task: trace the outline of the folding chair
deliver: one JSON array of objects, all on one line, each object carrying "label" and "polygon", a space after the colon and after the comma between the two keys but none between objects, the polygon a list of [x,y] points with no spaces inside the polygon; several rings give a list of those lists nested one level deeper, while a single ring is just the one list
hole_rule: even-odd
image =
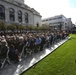
[{"label": "folding chair", "polygon": [[22,51],[19,56],[19,58],[20,60],[23,56],[24,58],[24,50],[26,46],[27,45],[24,45]]},{"label": "folding chair", "polygon": [[30,46],[26,48],[26,55],[31,55],[32,54],[32,50],[31,50]]},{"label": "folding chair", "polygon": [[2,68],[3,68],[6,62],[6,61],[10,64],[12,63],[10,62],[8,54],[9,54],[9,47],[6,55],[6,58],[2,59],[1,60],[2,63],[0,64],[2,64],[1,67]]}]

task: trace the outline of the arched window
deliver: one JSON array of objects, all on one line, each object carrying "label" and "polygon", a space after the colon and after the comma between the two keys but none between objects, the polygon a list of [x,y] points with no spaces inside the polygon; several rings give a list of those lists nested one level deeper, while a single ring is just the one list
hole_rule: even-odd
[{"label": "arched window", "polygon": [[21,22],[22,22],[22,12],[20,11],[18,11],[18,21]]},{"label": "arched window", "polygon": [[11,21],[15,21],[15,12],[13,8],[10,8],[9,13],[10,22]]},{"label": "arched window", "polygon": [[0,20],[5,20],[5,9],[1,4],[0,7]]},{"label": "arched window", "polygon": [[25,22],[28,23],[28,13],[25,13]]}]

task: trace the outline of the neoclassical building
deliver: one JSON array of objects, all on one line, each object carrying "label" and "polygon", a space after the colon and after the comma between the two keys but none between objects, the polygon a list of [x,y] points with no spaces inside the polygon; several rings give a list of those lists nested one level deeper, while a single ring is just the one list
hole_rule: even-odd
[{"label": "neoclassical building", "polygon": [[41,17],[42,17],[39,12],[38,12],[33,8],[31,8],[25,4],[24,5],[24,0],[0,0],[0,21],[7,23],[13,23],[25,25],[41,25]]}]

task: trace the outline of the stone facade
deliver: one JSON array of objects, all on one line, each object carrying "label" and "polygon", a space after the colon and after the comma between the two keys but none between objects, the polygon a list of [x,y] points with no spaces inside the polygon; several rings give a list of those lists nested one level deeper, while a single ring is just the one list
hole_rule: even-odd
[{"label": "stone facade", "polygon": [[24,3],[24,0],[12,0],[20,3]]},{"label": "stone facade", "polygon": [[[1,12],[0,13],[0,17],[1,17],[0,20],[1,21],[3,21],[7,23],[15,23],[25,25],[37,25],[37,22],[40,26],[41,24],[41,17],[40,13],[38,13],[35,9],[31,8],[25,4],[24,5],[24,0],[0,0],[0,9],[2,12]],[[1,15],[2,13],[3,12],[4,12],[5,17],[6,18],[2,19],[2,15]],[[3,11],[2,10],[2,6],[4,9]],[[13,13],[11,12],[14,11]],[[21,11],[21,15],[20,13]],[[19,13],[19,11],[20,11],[20,12]],[[11,14],[10,15],[10,13],[11,13]],[[14,14],[14,15],[13,16],[13,14]],[[10,21],[10,19],[11,19],[11,20]]]}]

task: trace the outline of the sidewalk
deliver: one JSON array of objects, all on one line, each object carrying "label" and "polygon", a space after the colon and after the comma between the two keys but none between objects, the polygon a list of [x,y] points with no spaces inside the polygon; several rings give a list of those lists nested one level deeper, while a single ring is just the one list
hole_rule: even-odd
[{"label": "sidewalk", "polygon": [[2,69],[0,69],[0,75],[19,75],[28,69],[32,66],[37,63],[51,53],[64,43],[70,38],[66,38],[66,39],[61,41],[50,48],[48,49],[46,49],[37,53],[31,55],[25,58],[20,62],[16,64],[12,64],[7,67],[6,67]]}]

